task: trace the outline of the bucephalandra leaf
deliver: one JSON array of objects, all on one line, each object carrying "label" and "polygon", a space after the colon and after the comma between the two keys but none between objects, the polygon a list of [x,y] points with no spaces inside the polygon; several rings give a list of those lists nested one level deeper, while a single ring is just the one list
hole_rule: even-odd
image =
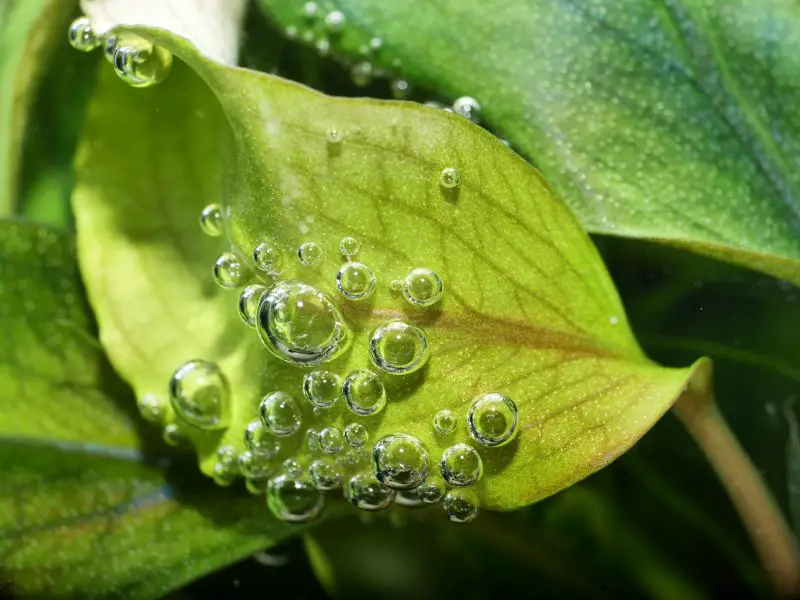
[{"label": "bucephalandra leaf", "polygon": [[[511,510],[547,496],[597,470],[626,450],[665,412],[687,385],[706,387],[709,366],[703,361],[688,369],[665,369],[646,360],[629,330],[620,301],[589,238],[535,170],[491,136],[460,117],[411,104],[331,98],[277,77],[221,65],[204,57],[188,42],[161,29],[119,28],[113,34],[142,36],[177,57],[171,76],[145,93],[125,88],[106,68],[90,116],[79,162],[75,205],[82,269],[110,358],[139,394],[167,395],[171,384],[174,419],[197,446],[203,471],[229,484],[237,454],[242,472],[252,480],[270,473],[270,509],[286,520],[308,520],[318,513],[322,502],[313,490],[342,485],[353,504],[373,510],[399,503],[437,502],[451,486],[442,502],[452,521],[471,521],[478,506]],[[433,419],[446,408],[457,423],[453,433],[439,433]],[[272,435],[281,448],[264,459],[262,441]],[[214,425],[187,426],[198,407]],[[303,499],[301,510],[284,505],[290,489]],[[205,231],[215,234],[218,217],[227,236],[207,237],[198,223],[202,212]],[[368,441],[360,446],[361,434],[352,430],[356,422],[366,426]],[[238,299],[244,285],[264,286]]]},{"label": "bucephalandra leaf", "polygon": [[[387,3],[382,0],[338,0],[328,3],[309,3],[304,0],[259,0],[259,4],[288,34],[317,47],[351,64],[355,80],[377,72],[403,83],[424,86],[456,100],[453,109],[467,115],[474,99],[480,107],[481,119],[541,169],[590,231],[667,243],[749,267],[800,285],[800,181],[793,167],[798,155],[798,122],[792,110],[800,67],[800,12],[794,0],[691,0],[675,3],[605,0],[590,2],[535,0],[460,1],[456,4],[423,0]],[[334,33],[325,25],[332,11],[339,14],[340,27]]]}]

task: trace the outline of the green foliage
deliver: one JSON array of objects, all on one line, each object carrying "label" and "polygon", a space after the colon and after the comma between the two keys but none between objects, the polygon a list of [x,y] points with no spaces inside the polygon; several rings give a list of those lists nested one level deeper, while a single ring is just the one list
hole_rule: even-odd
[{"label": "green foliage", "polygon": [[[798,156],[798,122],[791,108],[800,72],[800,12],[794,0],[711,2],[692,0],[677,4],[608,0],[591,3],[541,0],[491,3],[469,0],[444,5],[426,0],[387,3],[380,0],[340,0],[335,5],[347,18],[343,35],[331,37],[332,51],[353,61],[368,60],[387,70],[452,98],[467,94],[481,101],[486,123],[536,164],[563,195],[587,228],[594,232],[665,242],[758,269],[800,285],[800,181],[793,166]],[[300,34],[315,27],[317,40],[325,27],[302,16],[304,0],[258,0],[268,13],[283,25],[296,27]],[[365,57],[362,50],[373,36],[383,40],[381,51]]]}]

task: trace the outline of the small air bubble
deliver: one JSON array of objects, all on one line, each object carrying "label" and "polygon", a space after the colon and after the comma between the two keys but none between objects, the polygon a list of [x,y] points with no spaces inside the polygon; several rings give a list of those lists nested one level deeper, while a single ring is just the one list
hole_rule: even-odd
[{"label": "small air bubble", "polygon": [[280,449],[280,443],[266,428],[260,420],[254,420],[247,425],[244,435],[244,441],[245,445],[250,451],[267,459],[272,458],[277,455]]},{"label": "small air bubble", "polygon": [[266,395],[262,401],[259,408],[261,421],[267,429],[274,435],[281,437],[291,436],[299,430],[302,424],[302,412],[293,398],[284,392],[278,391]]},{"label": "small air bubble", "polygon": [[353,476],[347,483],[345,490],[345,498],[359,508],[370,511],[378,511],[388,508],[394,500],[396,495],[396,491],[383,484],[379,481],[371,474],[364,473]]},{"label": "small air bubble", "polygon": [[177,416],[190,425],[202,430],[214,430],[228,427],[230,408],[230,391],[227,379],[215,363],[203,360],[192,360],[179,367],[172,375],[169,386],[170,402]]},{"label": "small air bubble", "polygon": [[327,427],[320,432],[319,437],[319,443],[321,451],[325,454],[332,455],[340,453],[344,448],[344,438],[341,430],[336,427]]},{"label": "small air bubble", "polygon": [[165,426],[162,431],[162,437],[165,443],[171,446],[178,446],[187,439],[178,425],[174,423],[170,423]]},{"label": "small air bubble", "polygon": [[370,337],[368,350],[370,359],[374,365],[386,373],[394,375],[403,375],[411,373],[423,367],[429,356],[427,337],[424,331],[417,327],[401,321],[393,321],[377,327]]},{"label": "small air bubble", "polygon": [[401,79],[396,79],[391,82],[391,90],[392,96],[396,99],[404,99],[408,97],[411,92],[411,88],[407,80]]},{"label": "small air bubble", "polygon": [[296,460],[292,458],[288,458],[283,462],[281,467],[284,473],[292,477],[300,477],[303,470],[301,464]]},{"label": "small air bubble", "polygon": [[326,29],[332,34],[339,33],[343,30],[346,22],[346,17],[341,11],[333,10],[326,15],[324,21]]},{"label": "small air bubble", "polygon": [[492,447],[502,445],[511,440],[517,430],[518,412],[516,404],[508,397],[499,393],[489,393],[480,395],[473,400],[468,413],[467,424],[469,432],[473,439],[483,445]]},{"label": "small air bubble", "polygon": [[391,434],[380,439],[373,448],[372,455],[372,471],[376,478],[384,484],[394,489],[406,490],[416,487],[425,480],[428,474],[430,462],[428,455],[421,441],[414,437],[406,434]]},{"label": "small air bubble", "polygon": [[360,249],[360,244],[356,238],[347,236],[349,237],[342,238],[339,245],[340,251],[343,256],[349,259],[357,255]]},{"label": "small air bubble", "polygon": [[373,293],[376,282],[376,278],[372,270],[365,264],[358,262],[347,262],[338,271],[336,277],[336,284],[338,289],[343,296],[349,300],[362,300],[367,298]]},{"label": "small air bubble", "polygon": [[72,22],[68,31],[68,41],[73,48],[82,52],[89,52],[97,48],[102,42],[101,37],[97,35],[90,20],[86,17],[79,17]]},{"label": "small air bubble", "polygon": [[345,378],[342,388],[342,394],[349,409],[358,416],[369,416],[379,413],[386,405],[386,393],[385,388],[379,376],[369,371],[359,370],[351,373]]},{"label": "small air bubble", "polygon": [[457,421],[455,415],[449,410],[445,409],[440,411],[434,416],[433,425],[436,432],[441,435],[449,435],[455,431]]},{"label": "small air bubble", "polygon": [[441,277],[435,272],[426,268],[418,268],[413,270],[407,275],[402,283],[402,290],[407,301],[416,306],[423,307],[428,307],[440,301],[443,295],[444,287]]},{"label": "small air bubble", "polygon": [[340,396],[341,384],[341,378],[335,373],[328,371],[314,371],[305,376],[303,382],[303,395],[310,405],[314,407],[327,408],[334,406]]},{"label": "small air bubble", "polygon": [[475,123],[480,122],[481,104],[475,99],[468,96],[464,96],[455,100],[452,106],[453,112],[466,118]]},{"label": "small air bubble", "polygon": [[472,521],[477,517],[479,510],[479,503],[477,495],[472,489],[465,489],[453,489],[447,492],[442,503],[444,510],[451,522],[458,523],[466,523]]},{"label": "small air bubble", "polygon": [[228,289],[239,287],[244,283],[245,277],[245,269],[238,257],[234,254],[230,252],[225,252],[218,258],[213,267],[212,272],[215,282],[221,287]]},{"label": "small air bubble", "polygon": [[451,485],[456,486],[468,486],[474,484],[481,477],[483,469],[482,461],[480,456],[475,449],[466,444],[460,443],[447,448],[444,452],[442,456],[440,467],[441,472],[446,481]]},{"label": "small air bubble", "polygon": [[345,427],[344,432],[345,438],[347,442],[351,447],[358,448],[363,447],[367,442],[369,435],[367,428],[362,423],[350,423]]},{"label": "small air bubble", "polygon": [[272,276],[276,276],[280,271],[283,262],[283,258],[282,254],[278,248],[269,242],[265,241],[256,246],[253,252],[253,259],[255,264],[258,269]]},{"label": "small air bubble", "polygon": [[314,242],[305,242],[298,247],[297,255],[300,263],[306,266],[314,266],[318,265],[322,262],[324,253],[320,245]]},{"label": "small air bubble", "polygon": [[336,145],[340,144],[343,140],[343,134],[341,130],[336,127],[332,126],[327,129],[326,134],[326,140],[329,144]]},{"label": "small air bubble", "polygon": [[201,212],[199,219],[201,230],[207,235],[213,237],[218,237],[224,234],[224,222],[222,210],[219,204],[214,203],[206,206]]},{"label": "small air bubble", "polygon": [[339,467],[334,463],[329,460],[324,459],[320,459],[311,463],[309,470],[309,475],[314,486],[321,491],[329,491],[338,488],[341,484],[343,476]]},{"label": "small air bubble", "polygon": [[309,482],[286,475],[281,475],[270,480],[268,485],[267,502],[272,513],[281,520],[292,523],[301,523],[311,521],[321,513],[325,505],[324,495]]},{"label": "small air bubble", "polygon": [[250,285],[245,288],[240,295],[238,302],[238,312],[241,319],[245,324],[251,327],[255,327],[258,315],[258,309],[261,299],[266,292],[267,288],[262,285]]},{"label": "small air bubble", "polygon": [[456,188],[460,183],[460,172],[455,167],[446,167],[439,173],[439,182],[440,186],[448,190]]}]

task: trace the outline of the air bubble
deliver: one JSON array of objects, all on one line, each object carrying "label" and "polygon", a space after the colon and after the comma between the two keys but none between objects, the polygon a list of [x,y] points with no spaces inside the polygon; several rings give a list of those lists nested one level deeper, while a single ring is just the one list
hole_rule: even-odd
[{"label": "air bubble", "polygon": [[165,443],[171,446],[178,446],[186,439],[185,436],[178,425],[174,423],[166,424],[162,431],[162,437]]},{"label": "air bubble", "polygon": [[172,376],[169,385],[169,394],[172,407],[178,417],[188,424],[202,430],[216,430],[228,427],[230,407],[230,391],[227,379],[215,363],[203,360],[192,360],[179,367]]},{"label": "air bubble", "polygon": [[137,404],[140,413],[145,420],[155,423],[162,423],[167,415],[168,409],[168,403],[157,395],[153,394],[145,394],[138,399]]},{"label": "air bubble", "polygon": [[314,266],[318,265],[322,262],[324,255],[322,248],[316,242],[305,242],[299,246],[297,253],[298,259],[300,263],[306,266]]},{"label": "air bubble", "polygon": [[376,277],[370,268],[364,264],[359,262],[346,262],[339,270],[336,276],[336,284],[338,289],[343,296],[350,300],[359,300],[366,299],[373,293],[376,281]]},{"label": "air bubble", "polygon": [[216,484],[222,487],[227,487],[233,484],[236,478],[236,472],[233,468],[221,463],[217,463],[213,466],[211,476]]},{"label": "air bubble", "polygon": [[258,316],[258,309],[261,299],[268,289],[262,285],[250,285],[245,288],[240,295],[238,303],[238,310],[241,320],[247,325],[251,327],[255,327]]},{"label": "air bubble", "polygon": [[369,460],[369,456],[365,448],[355,448],[347,451],[342,458],[344,464],[353,467],[364,464]]},{"label": "air bubble", "polygon": [[233,252],[224,252],[216,261],[213,267],[212,273],[215,281],[221,287],[228,289],[239,287],[244,283],[245,277],[245,270],[239,258]]},{"label": "air bubble", "polygon": [[68,41],[73,48],[82,52],[89,52],[97,48],[101,43],[101,37],[96,34],[90,20],[86,17],[79,17],[72,22],[68,31]]},{"label": "air bubble", "polygon": [[499,393],[488,393],[476,397],[471,404],[467,419],[468,430],[472,438],[480,444],[491,447],[503,445],[512,439],[517,430],[518,412],[516,404],[508,397]]},{"label": "air bubble", "polygon": [[434,416],[433,425],[436,432],[441,435],[448,435],[454,432],[457,424],[456,417],[450,410],[445,409],[440,411]]},{"label": "air bubble", "polygon": [[421,441],[411,435],[403,434],[392,434],[381,438],[374,447],[372,453],[372,470],[377,479],[389,487],[402,490],[414,488],[424,481],[428,474],[430,463],[428,455]]},{"label": "air bubble", "polygon": [[269,508],[274,515],[285,522],[296,523],[309,522],[318,516],[324,508],[325,502],[324,495],[309,482],[286,475],[281,475],[270,480],[267,492],[267,501]]},{"label": "air bubble", "polygon": [[260,405],[260,418],[265,427],[274,435],[281,437],[293,435],[299,430],[302,424],[302,412],[294,399],[285,392],[277,391],[265,396]]},{"label": "air bubble", "polygon": [[421,501],[427,504],[433,504],[439,502],[445,494],[446,488],[444,480],[436,476],[431,476],[416,489],[417,494]]},{"label": "air bubble", "polygon": [[379,481],[371,474],[364,473],[353,476],[348,482],[345,488],[345,498],[359,508],[369,511],[378,511],[388,508],[394,500],[396,495],[396,491],[383,484]]},{"label": "air bubble", "polygon": [[214,203],[206,206],[201,212],[199,219],[199,223],[202,231],[207,235],[213,237],[218,237],[224,234],[224,223],[222,210],[219,204]]},{"label": "air bubble", "polygon": [[408,81],[403,79],[396,79],[391,82],[391,90],[392,96],[396,99],[405,99],[410,95],[411,91],[411,87]]},{"label": "air bubble", "polygon": [[477,517],[479,510],[479,503],[477,495],[472,489],[465,489],[453,489],[447,492],[442,503],[446,514],[451,522],[458,523],[466,523],[472,521]]},{"label": "air bubble", "polygon": [[332,126],[327,129],[326,134],[326,140],[329,144],[336,145],[340,144],[343,140],[343,135],[341,131],[337,128]]},{"label": "air bubble", "polygon": [[305,432],[304,437],[305,441],[305,445],[307,452],[312,454],[317,452],[320,450],[319,441],[319,433],[316,429],[312,428],[308,428]]},{"label": "air bubble", "polygon": [[369,345],[369,357],[373,364],[384,372],[394,375],[403,375],[411,373],[421,368],[428,360],[429,352],[426,334],[422,329],[401,321],[393,321],[375,328],[370,338]]},{"label": "air bubble", "polygon": [[324,21],[326,29],[332,34],[339,33],[342,31],[345,25],[346,21],[345,15],[341,11],[333,10],[326,15]]},{"label": "air bubble", "polygon": [[423,307],[428,307],[440,301],[443,295],[443,282],[440,276],[435,272],[426,268],[417,268],[408,273],[403,282],[403,293],[407,301],[416,306]]},{"label": "air bubble", "polygon": [[260,420],[254,420],[247,425],[244,435],[244,442],[246,447],[253,453],[268,459],[277,455],[280,449],[280,443],[269,431]]},{"label": "air bubble", "polygon": [[441,459],[440,469],[443,476],[448,483],[455,486],[468,486],[474,484],[481,476],[483,468],[481,457],[474,448],[466,444],[460,443],[447,448],[444,452]]},{"label": "air bubble", "polygon": [[113,54],[113,63],[116,73],[123,81],[136,88],[150,87],[163,81],[170,73],[173,61],[172,53],[157,45],[136,35],[126,34],[117,39],[116,47]]},{"label": "air bubble", "polygon": [[456,188],[460,183],[460,172],[455,167],[446,167],[439,173],[439,182],[440,186],[448,190]]},{"label": "air bubble", "polygon": [[360,249],[360,244],[356,238],[347,236],[343,238],[340,242],[339,247],[341,254],[345,257],[349,259],[357,255]]},{"label": "air bubble", "polygon": [[322,452],[329,455],[335,455],[342,451],[344,447],[344,440],[342,432],[338,427],[329,427],[322,430],[319,435],[319,444]]},{"label": "air bubble", "polygon": [[345,378],[342,388],[342,394],[349,409],[358,416],[369,416],[379,413],[386,405],[386,394],[384,386],[378,375],[366,370],[359,370],[351,373]]},{"label": "air bubble", "polygon": [[464,96],[455,100],[452,106],[453,112],[466,118],[477,124],[480,120],[481,104],[475,99],[468,96]]},{"label": "air bubble", "polygon": [[403,291],[404,283],[400,279],[395,279],[390,281],[389,286],[389,290],[393,293],[399,293]]},{"label": "air bubble", "polygon": [[256,246],[253,252],[253,259],[255,264],[258,269],[274,277],[279,275],[283,261],[283,256],[279,249],[269,242],[263,242]]},{"label": "air bubble", "polygon": [[372,37],[369,42],[369,49],[373,52],[377,52],[381,49],[383,45],[383,40],[379,37]]},{"label": "air bubble", "polygon": [[322,291],[310,285],[297,281],[284,281],[270,288],[261,301],[257,329],[264,344],[275,356],[287,362],[306,365],[315,365],[333,359],[346,348],[350,340],[350,333],[337,307]]},{"label": "air bubble", "polygon": [[335,373],[328,371],[314,371],[305,376],[303,382],[303,395],[310,405],[314,407],[325,408],[329,408],[335,405],[340,396],[341,391],[341,378]]},{"label": "air bubble", "polygon": [[258,479],[268,476],[272,468],[267,459],[248,450],[241,453],[238,458],[239,471],[246,477]]},{"label": "air bubble", "polygon": [[309,470],[310,477],[315,487],[321,491],[329,491],[337,488],[341,485],[343,474],[337,465],[329,460],[320,459],[311,463]]},{"label": "air bubble", "polygon": [[298,478],[302,475],[303,470],[301,464],[296,460],[292,458],[287,458],[282,464],[282,469],[285,474],[291,477]]},{"label": "air bubble", "polygon": [[355,448],[359,448],[365,445],[368,439],[369,435],[367,428],[362,423],[349,423],[344,430],[345,439],[350,446]]}]

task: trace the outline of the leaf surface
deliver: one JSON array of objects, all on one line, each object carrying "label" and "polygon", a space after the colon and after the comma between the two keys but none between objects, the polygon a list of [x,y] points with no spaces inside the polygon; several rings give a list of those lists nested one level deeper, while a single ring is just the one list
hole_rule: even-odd
[{"label": "leaf surface", "polygon": [[[283,26],[295,28],[313,42],[322,37],[330,38],[332,52],[353,61],[372,61],[378,67],[452,98],[468,94],[481,102],[485,122],[542,170],[588,229],[593,232],[665,242],[762,271],[800,284],[800,177],[793,165],[798,161],[800,124],[793,109],[800,71],[800,10],[794,0],[770,0],[766,2],[685,0],[681,2],[505,0],[490,3],[468,0],[455,4],[424,0],[389,3],[378,0],[337,0],[335,6],[347,19],[341,34],[330,36],[321,20],[303,17],[303,0],[259,0],[262,7]],[[375,36],[383,41],[380,52],[364,55],[362,51]]]}]

